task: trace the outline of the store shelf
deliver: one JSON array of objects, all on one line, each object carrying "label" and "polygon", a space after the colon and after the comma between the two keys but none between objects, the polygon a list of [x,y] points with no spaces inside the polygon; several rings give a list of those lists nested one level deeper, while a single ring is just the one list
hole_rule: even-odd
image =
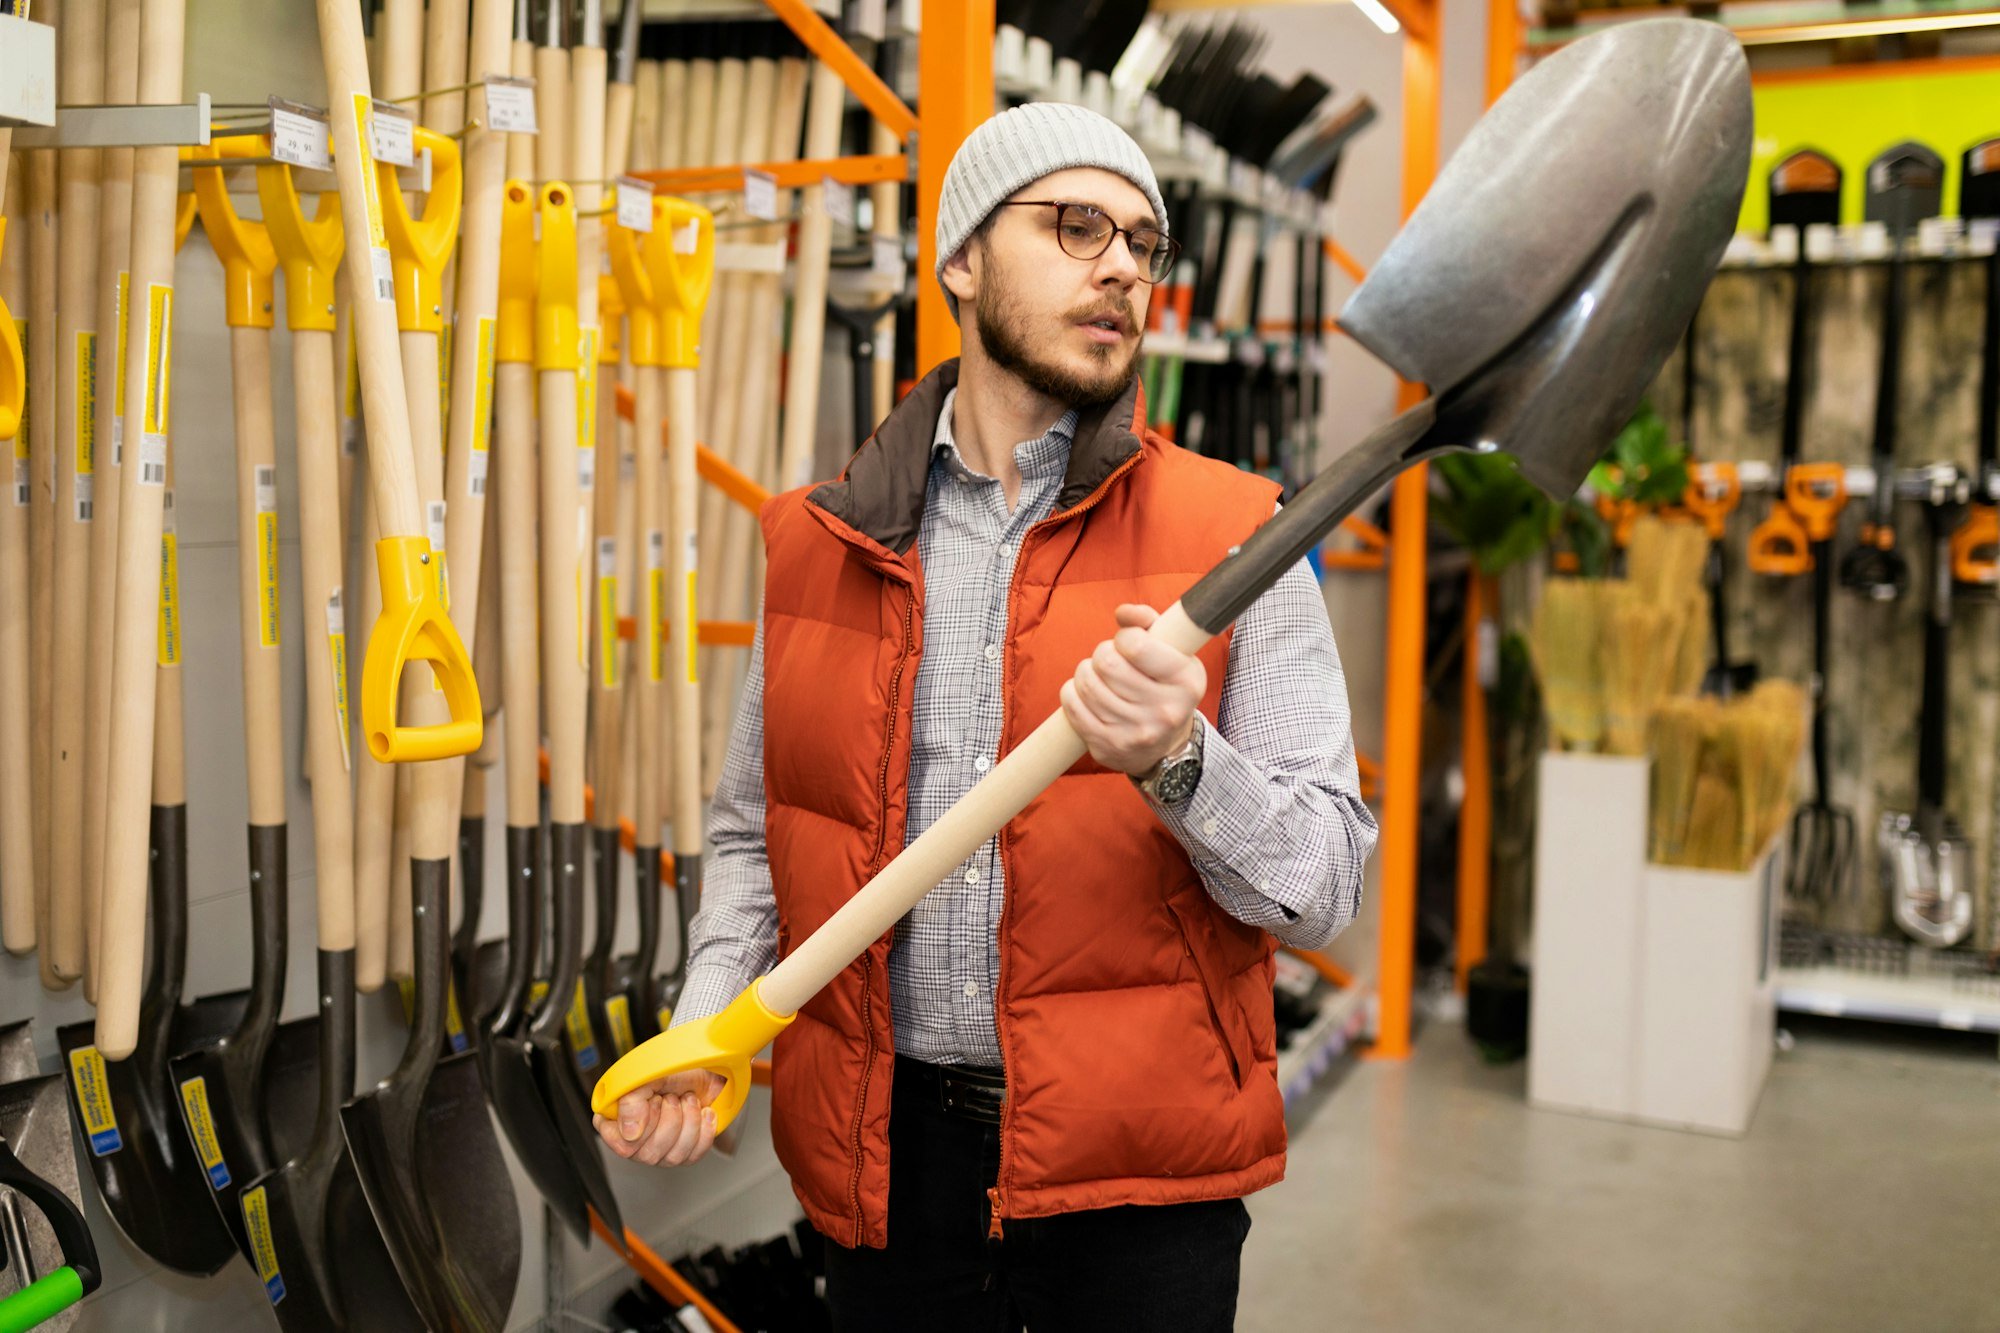
[{"label": "store shelf", "polygon": [[2000,977],[1973,980],[1887,975],[1831,967],[1781,968],[1778,973],[1777,1005],[1782,1011],[2000,1034]]},{"label": "store shelf", "polygon": [[1287,1109],[1304,1096],[1348,1049],[1367,1024],[1369,990],[1359,981],[1327,996],[1315,1021],[1295,1034],[1290,1044],[1278,1054],[1278,1081]]}]

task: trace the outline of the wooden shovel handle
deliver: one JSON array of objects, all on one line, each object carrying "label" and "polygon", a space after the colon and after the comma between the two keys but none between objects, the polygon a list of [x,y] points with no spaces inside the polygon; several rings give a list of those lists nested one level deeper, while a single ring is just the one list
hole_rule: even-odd
[{"label": "wooden shovel handle", "polygon": [[697,411],[695,370],[689,366],[666,369],[666,421],[668,438],[667,523],[668,602],[671,612],[668,673],[672,711],[673,745],[671,786],[673,795],[673,850],[677,856],[698,856],[701,850],[701,774],[702,702],[695,631],[698,614],[697,581],[698,536],[696,529],[699,484],[695,464]]},{"label": "wooden shovel handle", "polygon": [[[0,942],[10,954],[26,954],[36,947],[38,926],[35,901],[34,808],[31,728],[30,513],[25,485],[30,485],[28,441],[12,431],[0,447],[0,456],[8,459],[5,494],[0,496]],[[17,227],[10,249],[0,239],[0,340],[14,335],[14,310],[28,314],[28,228]],[[19,217],[23,211],[26,181],[17,177],[0,194],[6,196],[6,213]],[[23,429],[16,404],[15,432]]]},{"label": "wooden shovel handle", "polygon": [[280,547],[276,492],[270,331],[268,327],[240,326],[231,329],[232,391],[235,411],[236,487],[239,582],[239,635],[244,687],[244,711],[249,823],[256,826],[280,825],[286,821],[280,603]]}]

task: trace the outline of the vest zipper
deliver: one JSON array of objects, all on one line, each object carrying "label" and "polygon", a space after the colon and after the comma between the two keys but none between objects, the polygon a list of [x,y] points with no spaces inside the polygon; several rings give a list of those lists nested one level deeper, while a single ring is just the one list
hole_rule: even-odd
[{"label": "vest zipper", "polygon": [[[866,1042],[863,1067],[857,1091],[856,1107],[850,1133],[851,1168],[850,1179],[850,1198],[856,1230],[856,1246],[860,1244],[864,1217],[859,1178],[863,1168],[863,1122],[874,1060],[878,1047],[872,1012],[873,952],[863,954],[864,978],[863,1013]],[[878,771],[878,790],[883,814],[878,825],[878,839],[872,860],[879,872],[886,835],[888,793],[888,772],[895,739],[900,703],[900,684],[909,659],[914,609],[914,591],[906,595],[903,650],[890,684],[887,739]]]},{"label": "vest zipper", "polygon": [[[1082,514],[1099,504],[1113,483],[1143,459],[1143,445],[1105,479],[1081,504],[1035,523],[1025,535],[1008,586],[1008,630],[1003,643],[1002,676],[1002,737],[1006,736],[1011,711],[1005,682],[1011,678],[1019,571],[1027,559],[1029,543],[1037,540],[1044,529]],[[995,1187],[987,1191],[990,1209],[989,1243],[1004,1240],[1002,1183],[1008,1179],[1015,1098],[1010,1095],[1003,1102]],[[996,1030],[1002,1052],[1003,1068],[1011,1070],[1015,1065],[1010,1050],[1005,1020],[1008,974],[1007,959],[1014,893],[1003,893],[1000,933],[1000,974],[996,982],[995,1012]],[[1004,877],[1008,870],[1005,859],[1005,826],[996,839]]]}]

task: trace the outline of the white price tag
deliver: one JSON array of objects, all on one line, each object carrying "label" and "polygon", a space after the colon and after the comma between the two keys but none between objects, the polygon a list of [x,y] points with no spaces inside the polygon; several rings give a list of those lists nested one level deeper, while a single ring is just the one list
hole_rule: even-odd
[{"label": "white price tag", "polygon": [[31,502],[31,484],[28,458],[16,457],[13,461],[14,503],[16,507],[25,507]]},{"label": "white price tag", "polygon": [[619,226],[635,232],[650,233],[652,229],[653,201],[654,193],[651,183],[622,176],[616,180],[616,219]]},{"label": "white price tag", "polygon": [[77,523],[90,523],[93,517],[94,476],[90,473],[77,473],[74,477],[74,518]]},{"label": "white price tag", "polygon": [[673,231],[673,248],[675,253],[681,255],[695,255],[699,249],[700,231],[700,220],[691,218],[687,223]]},{"label": "white price tag", "polygon": [[375,100],[372,104],[370,119],[370,151],[376,161],[402,167],[415,166],[414,124],[411,112],[395,104]]},{"label": "white price tag", "polygon": [[441,552],[445,550],[447,502],[440,500],[429,502],[426,507],[427,533],[433,552]]},{"label": "white price tag", "polygon": [[596,448],[592,446],[583,446],[578,448],[578,482],[580,489],[587,491],[594,490]]},{"label": "white price tag", "polygon": [[872,238],[872,271],[879,276],[896,279],[900,283],[905,271],[902,241],[898,236],[877,235]]},{"label": "white price tag", "polygon": [[384,303],[392,302],[395,298],[394,272],[392,256],[386,247],[376,246],[371,248],[371,269],[376,301]]},{"label": "white price tag", "polygon": [[139,451],[140,470],[139,485],[164,487],[166,478],[167,439],[164,434],[142,433]]},{"label": "white price tag", "polygon": [[610,578],[616,575],[617,561],[617,542],[615,537],[598,537],[596,542],[597,560],[597,570],[599,578]]},{"label": "white price tag", "polygon": [[485,450],[475,450],[471,452],[468,474],[468,486],[469,494],[475,497],[485,496],[488,473],[489,453]]},{"label": "white price tag", "polygon": [[272,127],[271,154],[277,160],[305,168],[326,171],[332,169],[329,123],[324,110],[275,98],[270,99]]},{"label": "white price tag", "polygon": [[257,465],[254,473],[256,513],[274,513],[277,507],[277,490],[275,465]]},{"label": "white price tag", "polygon": [[488,127],[494,130],[513,133],[536,134],[538,130],[535,111],[534,84],[533,79],[499,75],[488,75],[484,82],[486,98]]},{"label": "white price tag", "polygon": [[826,176],[822,181],[824,209],[829,218],[838,225],[853,226],[855,221],[856,195],[853,187],[844,182]]},{"label": "white price tag", "polygon": [[769,173],[747,168],[744,173],[744,188],[743,193],[745,212],[752,219],[775,220],[778,212],[776,178]]},{"label": "white price tag", "polygon": [[696,572],[698,568],[698,559],[699,539],[696,533],[691,532],[684,535],[684,553],[685,567],[684,572],[691,573]]},{"label": "white price tag", "polygon": [[122,466],[123,456],[123,432],[124,420],[122,416],[113,415],[111,419],[112,454],[112,464],[113,468]]}]

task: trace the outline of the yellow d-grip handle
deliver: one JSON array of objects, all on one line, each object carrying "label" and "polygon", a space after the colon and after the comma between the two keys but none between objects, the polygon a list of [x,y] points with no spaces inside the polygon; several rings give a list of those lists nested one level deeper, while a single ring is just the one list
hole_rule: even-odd
[{"label": "yellow d-grip handle", "polygon": [[462,204],[462,170],[457,142],[422,127],[414,128],[414,148],[429,151],[431,158],[431,181],[421,216],[412,219],[393,164],[377,163],[378,191],[383,201],[383,223],[391,255],[399,329],[406,332],[442,332],[442,272],[457,242]]},{"label": "yellow d-grip handle", "polygon": [[344,234],[337,193],[330,191],[319,194],[315,217],[306,219],[290,166],[280,163],[261,165],[257,171],[258,192],[266,230],[286,280],[287,322],[292,330],[335,330],[335,280],[344,250]]},{"label": "yellow d-grip handle", "polygon": [[705,1069],[722,1077],[725,1085],[712,1104],[717,1135],[727,1128],[744,1105],[752,1083],[751,1060],[794,1020],[797,1015],[779,1015],[763,1004],[755,982],[718,1014],[671,1029],[642,1043],[613,1064],[599,1080],[592,1093],[592,1109],[603,1118],[616,1121],[619,1098],[671,1075]]},{"label": "yellow d-grip handle", "polygon": [[[483,713],[470,657],[440,601],[428,537],[383,537],[376,546],[383,607],[370,636],[362,672],[362,718],[369,749],[379,762],[394,763],[443,759],[471,753],[479,748],[483,733]],[[404,727],[395,721],[402,671],[412,659],[428,662],[449,708],[450,721],[428,726]]]},{"label": "yellow d-grip handle", "polygon": [[714,273],[715,232],[712,212],[706,208],[681,198],[655,196],[655,235],[664,235],[665,244],[646,247],[645,257],[660,316],[660,364],[671,368],[698,368],[700,328]]},{"label": "yellow d-grip handle", "polygon": [[660,366],[658,294],[650,276],[648,253],[653,247],[672,244],[664,232],[667,198],[656,194],[652,200],[653,232],[641,235],[615,223],[610,227],[608,247],[613,273],[626,314],[632,361],[636,367]]},{"label": "yellow d-grip handle", "polygon": [[[0,296],[0,441],[18,436],[25,399],[25,362],[15,323],[3,296]],[[0,215],[0,252],[4,252],[6,220]]]},{"label": "yellow d-grip handle", "polygon": [[508,180],[503,190],[495,358],[498,363],[531,364],[534,358],[535,311],[538,283],[538,259],[534,235],[535,196],[532,187],[522,180]]},{"label": "yellow d-grip handle", "polygon": [[600,322],[600,335],[597,360],[600,366],[617,366],[622,359],[621,338],[626,310],[613,273],[601,273],[597,278]]},{"label": "yellow d-grip handle", "polygon": [[539,250],[539,276],[535,317],[535,365],[538,370],[577,370],[581,367],[579,326],[577,310],[578,288],[575,196],[568,183],[557,181],[544,185],[538,198],[542,223]]},{"label": "yellow d-grip handle", "polygon": [[[243,219],[236,211],[219,167],[199,167],[193,170],[193,196],[205,232],[224,270],[225,320],[230,327],[270,329],[273,325],[275,251],[264,222]],[[247,159],[268,156],[269,142],[259,135],[217,139],[210,147],[215,156],[227,159]]]}]

